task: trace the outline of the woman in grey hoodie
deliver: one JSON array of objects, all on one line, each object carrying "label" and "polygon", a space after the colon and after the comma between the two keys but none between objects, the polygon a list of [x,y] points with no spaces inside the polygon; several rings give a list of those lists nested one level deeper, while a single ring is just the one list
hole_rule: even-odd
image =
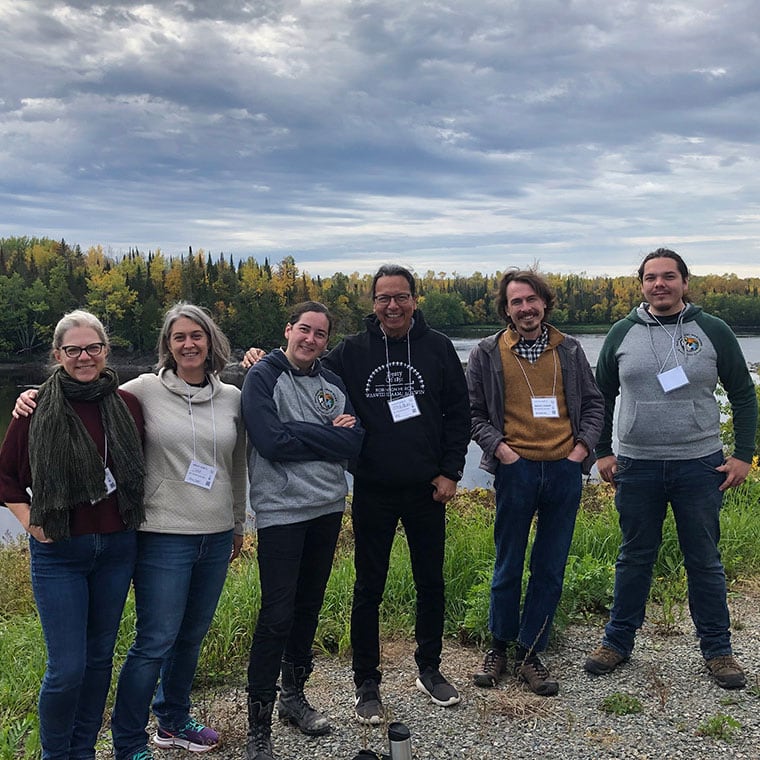
[{"label": "woman in grey hoodie", "polygon": [[247,760],[272,760],[271,725],[278,675],[282,674],[278,711],[280,718],[294,723],[307,735],[321,735],[331,730],[327,719],[309,705],[303,688],[313,668],[311,649],[339,532],[347,488],[345,473],[348,460],[357,457],[364,437],[340,377],[322,367],[319,358],[327,346],[331,327],[331,316],[323,303],[307,302],[296,306],[285,327],[286,349],[277,349],[258,362],[247,375],[242,390],[243,417],[252,447],[249,460],[250,498],[256,521],[261,592],[261,609],[252,643],[248,671],[249,732],[246,752]]}]

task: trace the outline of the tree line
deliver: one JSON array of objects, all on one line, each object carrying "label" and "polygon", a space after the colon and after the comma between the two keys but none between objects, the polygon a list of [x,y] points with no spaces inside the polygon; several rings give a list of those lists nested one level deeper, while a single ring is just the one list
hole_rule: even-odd
[{"label": "tree line", "polygon": [[[47,238],[15,237],[0,239],[0,355],[10,358],[48,349],[54,326],[62,314],[77,307],[87,308],[101,318],[108,329],[114,347],[130,351],[152,352],[165,309],[181,299],[206,307],[237,349],[256,344],[269,349],[279,344],[290,307],[306,299],[324,302],[335,316],[334,333],[336,337],[360,330],[362,318],[371,311],[371,275],[336,273],[329,277],[310,276],[288,255],[275,264],[223,254],[211,255],[199,250],[177,255],[134,249],[115,256],[97,245],[83,252],[79,246]],[[502,273],[462,275],[444,272],[416,273],[420,306],[431,326],[446,330],[457,326],[498,324],[493,300]],[[608,325],[623,316],[642,299],[637,278],[544,273],[558,296],[551,322],[560,325]],[[733,274],[691,277],[690,298],[735,327],[760,327],[760,278],[740,278]]]}]

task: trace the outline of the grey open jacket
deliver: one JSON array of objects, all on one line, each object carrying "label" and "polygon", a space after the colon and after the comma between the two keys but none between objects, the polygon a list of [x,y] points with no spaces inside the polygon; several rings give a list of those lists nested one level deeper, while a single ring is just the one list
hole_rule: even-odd
[{"label": "grey open jacket", "polygon": [[[471,410],[471,437],[483,450],[480,467],[492,474],[496,472],[499,463],[494,454],[498,446],[504,439],[504,408],[505,390],[501,356],[498,343],[505,330],[501,331],[482,340],[470,353],[466,372]],[[556,348],[560,364],[565,395],[574,439],[583,443],[591,454],[584,460],[582,468],[584,473],[589,472],[595,460],[593,452],[602,429],[604,410],[604,402],[587,359],[580,343],[573,337],[564,334],[564,338]]]}]

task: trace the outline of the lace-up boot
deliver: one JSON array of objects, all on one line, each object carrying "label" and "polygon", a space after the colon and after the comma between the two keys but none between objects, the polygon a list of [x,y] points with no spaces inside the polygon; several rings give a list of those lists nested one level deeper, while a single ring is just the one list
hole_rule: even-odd
[{"label": "lace-up boot", "polygon": [[249,726],[246,744],[246,760],[275,760],[271,740],[271,725],[274,702],[264,703],[257,700],[252,700],[249,694],[248,701],[248,712]]},{"label": "lace-up boot", "polygon": [[484,688],[496,686],[506,670],[506,656],[505,652],[492,648],[486,652],[481,671],[474,674],[473,679],[475,685]]},{"label": "lace-up boot", "polygon": [[277,703],[279,719],[297,725],[301,732],[310,736],[324,735],[330,731],[331,727],[326,717],[311,706],[304,693],[305,684],[312,671],[312,665],[298,666],[291,662],[283,660],[281,666],[281,684],[282,688]]}]

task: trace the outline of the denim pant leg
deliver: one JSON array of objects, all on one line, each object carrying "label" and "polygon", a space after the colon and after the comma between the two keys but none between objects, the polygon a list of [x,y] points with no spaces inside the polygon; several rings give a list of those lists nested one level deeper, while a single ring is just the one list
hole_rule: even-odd
[{"label": "denim pant leg", "polygon": [[495,638],[508,642],[516,642],[520,627],[520,607],[524,561],[529,534],[537,503],[540,478],[540,463],[519,459],[511,465],[499,464],[495,475],[496,511],[494,527],[495,559],[491,585],[489,613],[489,628]]},{"label": "denim pant leg", "polygon": [[158,688],[152,704],[152,709],[161,727],[170,732],[176,732],[182,729],[190,717],[191,702],[190,696],[203,641],[211,625],[225,582],[232,550],[233,530],[218,533],[202,535],[197,558],[193,566],[183,620],[172,648],[162,664]]},{"label": "denim pant leg", "polygon": [[668,499],[665,486],[663,460],[635,460],[618,455],[617,462],[615,503],[618,510],[622,539],[615,570],[615,583],[613,604],[603,638],[603,644],[628,657],[633,650],[636,632],[643,624],[652,577],[652,573],[662,538],[662,527],[666,512]]},{"label": "denim pant leg", "polygon": [[[138,558],[135,572],[136,636],[120,673],[112,719],[113,744],[117,760],[124,760],[147,745],[148,737],[146,730],[151,702],[160,676],[164,670],[172,683],[169,696],[178,703],[187,702],[197,663],[197,653],[214,613],[223,584],[232,543],[230,531],[218,534],[184,535],[141,532],[138,538]],[[177,675],[176,669],[184,655],[188,671]],[[173,650],[181,635],[183,643],[178,658]],[[165,717],[156,713],[160,721]],[[178,727],[165,725],[171,730]]]},{"label": "denim pant leg", "polygon": [[342,522],[342,512],[334,512],[309,521],[300,563],[294,609],[293,621],[284,652],[284,658],[298,666],[310,666],[313,658],[312,647],[326,590],[332,567],[335,550]]},{"label": "denim pant leg", "polygon": [[111,682],[113,653],[117,637],[123,609],[133,576],[137,550],[137,536],[134,530],[96,536],[101,547],[89,577],[89,611],[87,633],[87,662],[79,700],[69,755],[69,760],[92,760],[95,756],[95,746],[102,723],[105,704]]},{"label": "denim pant leg", "polygon": [[561,597],[565,570],[581,496],[582,480],[581,465],[566,459],[555,461],[538,463],[542,472],[538,503],[536,529],[530,559],[530,572],[517,641],[523,647],[539,652],[546,649],[555,613]]},{"label": "denim pant leg", "polygon": [[680,547],[683,552],[688,584],[689,607],[699,640],[703,656],[707,659],[731,653],[730,622],[727,598],[725,574],[718,545],[720,537],[720,513],[724,495],[718,488],[726,476],[714,469],[723,463],[723,453],[717,452],[705,458],[666,463],[666,484],[676,523]]},{"label": "denim pant leg", "polygon": [[366,678],[380,682],[379,608],[386,583],[391,549],[400,515],[398,510],[399,500],[394,498],[395,492],[388,492],[361,482],[357,479],[354,483],[354,492],[352,504],[352,520],[354,536],[354,559],[356,574],[353,595],[351,619],[352,666],[356,685],[360,685]]},{"label": "denim pant leg", "polygon": [[411,492],[404,503],[401,518],[409,547],[411,567],[415,584],[416,602],[415,637],[416,642],[415,659],[420,672],[429,667],[438,668],[440,664],[445,610],[445,586],[443,572],[445,549],[445,505],[432,499],[432,488],[424,487]]},{"label": "denim pant leg", "polygon": [[110,681],[113,648],[134,564],[135,538],[133,531],[107,536],[96,534],[73,537],[69,540],[48,544],[30,538],[32,584],[45,639],[48,657],[46,670],[39,696],[40,735],[44,760],[55,758],[92,758]]}]

